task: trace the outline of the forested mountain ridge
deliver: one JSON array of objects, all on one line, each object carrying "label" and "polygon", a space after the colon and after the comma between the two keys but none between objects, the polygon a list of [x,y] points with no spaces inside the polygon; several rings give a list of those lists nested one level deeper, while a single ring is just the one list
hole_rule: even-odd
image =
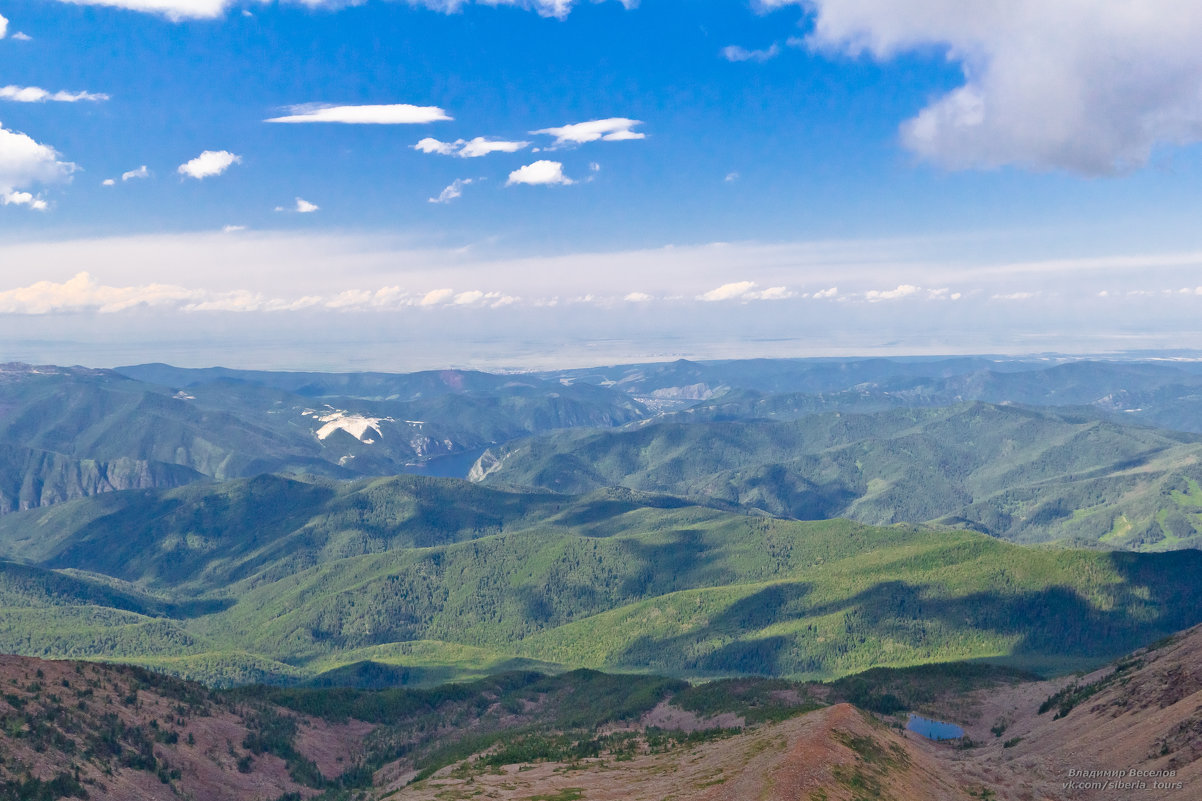
[{"label": "forested mountain ridge", "polygon": [[[569,426],[603,427],[627,422],[647,414],[638,402],[619,392],[591,386],[566,387],[527,377],[516,378],[458,371],[402,376],[363,374],[327,377],[324,386],[316,375],[265,374],[306,394],[239,379],[234,371],[204,371],[185,385],[147,383],[114,371],[7,364],[0,369],[0,513],[34,508],[110,490],[177,486],[203,478],[223,479],[277,472],[313,474],[347,478],[428,469],[441,457],[474,456],[481,447],[532,433]],[[195,376],[192,372],[152,366],[144,372],[163,378]],[[363,394],[331,395],[336,390]]]},{"label": "forested mountain ridge", "polygon": [[1202,541],[1202,437],[1115,423],[1088,409],[1033,408],[975,402],[951,407],[900,409],[864,414],[830,412],[783,420],[677,420],[688,413],[610,431],[561,432],[490,448],[469,474],[473,480],[502,485],[536,486],[574,494],[610,485],[674,494],[720,505],[756,508],[771,514],[806,519],[845,517],[873,524],[936,522],[971,528],[1019,542],[1072,541],[1142,549],[1190,548]]}]

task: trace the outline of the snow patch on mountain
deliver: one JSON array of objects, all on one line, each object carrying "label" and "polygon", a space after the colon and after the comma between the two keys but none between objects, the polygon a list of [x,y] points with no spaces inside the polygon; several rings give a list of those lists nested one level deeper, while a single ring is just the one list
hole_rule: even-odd
[{"label": "snow patch on mountain", "polygon": [[374,418],[327,406],[325,410],[307,409],[302,413],[324,424],[314,433],[319,440],[324,440],[339,429],[345,431],[366,444],[372,444],[383,436],[379,425],[384,422],[394,422],[391,417]]}]

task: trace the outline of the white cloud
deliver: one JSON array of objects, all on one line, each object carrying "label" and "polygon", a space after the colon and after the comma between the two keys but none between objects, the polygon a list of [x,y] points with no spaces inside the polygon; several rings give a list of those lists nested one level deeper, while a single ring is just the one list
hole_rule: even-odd
[{"label": "white cloud", "polygon": [[318,211],[320,207],[300,197],[295,197],[295,211],[302,214],[311,213]]},{"label": "white cloud", "polygon": [[485,297],[485,293],[479,290],[472,290],[460,293],[456,295],[453,302],[457,305],[469,305],[477,303]]},{"label": "white cloud", "polygon": [[1158,145],[1180,145],[1202,140],[1202,47],[1202,5],[1174,0],[1041,2],[1022,0],[1006,3],[965,3],[960,0],[761,0],[765,6],[800,5],[816,13],[810,46],[888,59],[905,52],[941,48],[963,68],[964,84],[937,99],[901,127],[902,142],[922,158],[951,169],[988,168],[1010,165],[1039,169],[1062,169],[1087,174],[1106,174],[1145,165]]},{"label": "white cloud", "polygon": [[724,178],[724,182],[729,183],[735,182],[740,178],[740,174],[736,171],[733,171],[726,174]]},{"label": "white cloud", "polygon": [[1020,291],[1018,292],[1004,293],[991,295],[991,299],[996,300],[1024,300],[1036,297],[1038,293],[1027,291]]},{"label": "white cloud", "polygon": [[452,298],[454,294],[454,290],[447,288],[428,291],[418,303],[419,306],[428,307],[443,304]]},{"label": "white cloud", "polygon": [[412,147],[424,153],[432,153],[444,155],[453,155],[457,149],[463,142],[461,139],[454,142],[443,142],[432,137],[425,137]]},{"label": "white cloud", "polygon": [[10,192],[0,193],[0,204],[6,205],[20,205],[27,206],[34,210],[40,211],[44,211],[48,209],[48,203],[40,197],[35,197],[32,193],[21,191],[8,191]]},{"label": "white cloud", "polygon": [[368,105],[344,105],[305,104],[288,107],[291,114],[264,120],[271,123],[332,123],[355,124],[421,124],[452,119],[442,108],[431,106],[417,106],[406,104]]},{"label": "white cloud", "polygon": [[647,293],[639,292],[632,292],[624,296],[625,301],[633,303],[644,303],[652,301],[653,297]]},{"label": "white cloud", "polygon": [[12,39],[20,41],[31,41],[32,37],[27,34],[23,32],[18,31],[12,35]]},{"label": "white cloud", "polygon": [[47,203],[26,190],[37,184],[51,183],[68,181],[77,167],[72,163],[59,160],[59,154],[53,148],[37,142],[25,134],[8,130],[0,124],[0,200],[5,205],[23,205],[38,210],[46,210]]},{"label": "white cloud", "polygon": [[234,225],[232,224],[223,226],[222,231],[224,233],[234,233],[243,231],[247,230],[247,226],[243,225]]},{"label": "white cloud", "polygon": [[766,300],[780,300],[792,297],[793,293],[783,286],[775,286],[756,292],[747,293],[744,297],[749,299]]},{"label": "white cloud", "polygon": [[495,152],[513,153],[528,147],[531,143],[523,141],[493,140],[482,137],[476,137],[471,140],[458,139],[453,142],[444,142],[431,137],[425,137],[412,147],[422,152],[444,155],[453,155],[464,158],[472,158],[485,156]]},{"label": "white cloud", "polygon": [[476,137],[463,145],[457,155],[467,158],[480,157],[494,152],[513,153],[528,147],[531,143],[523,141],[490,140],[482,137]]},{"label": "white cloud", "polygon": [[834,298],[839,295],[837,287],[830,287],[830,288],[813,293],[812,297],[816,299],[827,299]]},{"label": "white cloud", "polygon": [[109,100],[109,95],[100,93],[56,91],[52,92],[39,87],[23,87],[14,85],[0,86],[0,100],[31,103],[51,101],[72,103],[82,101],[100,102]]},{"label": "white cloud", "polygon": [[227,151],[212,151],[206,150],[196,157],[178,167],[179,174],[200,180],[209,177],[221,175],[232,165],[241,162],[241,157]]},{"label": "white cloud", "polygon": [[735,45],[724,47],[720,52],[722,57],[731,62],[752,62],[763,63],[776,57],[781,51],[779,45],[775,43],[766,49],[751,50]]},{"label": "white cloud", "polygon": [[630,130],[635,126],[642,125],[642,121],[625,118],[608,118],[531,131],[532,134],[543,134],[556,137],[552,147],[558,147],[573,144],[581,144],[596,141],[616,141],[644,139],[646,134]]},{"label": "white cloud", "polygon": [[876,302],[899,299],[911,296],[918,293],[921,288],[917,286],[907,284],[903,284],[892,290],[868,290],[865,294],[865,299],[870,302]]},{"label": "white cloud", "polygon": [[531,185],[569,185],[575,182],[563,174],[563,163],[546,160],[539,160],[513,171],[509,175],[506,185],[524,184]]},{"label": "white cloud", "polygon": [[[189,19],[210,19],[223,15],[232,4],[232,0],[59,0],[64,2],[82,5],[96,5],[120,8],[159,15],[174,21]],[[496,6],[505,5],[533,11],[541,16],[562,19],[567,18],[576,0],[476,0],[483,5]],[[470,0],[410,0],[410,3],[446,13],[453,13],[470,3]],[[290,0],[311,8],[337,9],[349,5],[357,5],[356,0]],[[637,0],[618,0],[626,9],[637,7]],[[252,16],[251,12],[243,10],[243,15]]]},{"label": "white cloud", "polygon": [[28,286],[0,292],[0,314],[42,314],[88,310],[107,312],[121,311],[140,305],[150,305],[191,300],[197,297],[197,291],[164,284],[150,284],[141,286],[115,287],[99,285],[87,272],[81,272],[65,282],[40,281]]},{"label": "white cloud", "polygon": [[145,179],[150,177],[150,173],[146,165],[141,165],[139,168],[122,173],[121,178],[123,182],[140,179]]},{"label": "white cloud", "polygon": [[742,297],[756,286],[756,283],[752,281],[742,281],[724,284],[714,289],[708,291],[698,296],[699,300],[710,302],[737,299]]},{"label": "white cloud", "polygon": [[109,178],[102,181],[102,186],[109,186],[107,187],[115,186],[116,182],[115,179]]},{"label": "white cloud", "polygon": [[9,23],[9,20],[2,15],[0,15],[0,39],[3,39],[7,35],[7,31]]},{"label": "white cloud", "polygon": [[61,0],[59,1],[80,5],[94,5],[105,6],[155,14],[174,21],[189,19],[211,19],[222,15],[231,0]]},{"label": "white cloud", "polygon": [[463,187],[473,183],[473,179],[456,179],[451,184],[444,188],[440,194],[436,197],[432,197],[427,200],[432,203],[443,204],[448,203],[461,196]]}]

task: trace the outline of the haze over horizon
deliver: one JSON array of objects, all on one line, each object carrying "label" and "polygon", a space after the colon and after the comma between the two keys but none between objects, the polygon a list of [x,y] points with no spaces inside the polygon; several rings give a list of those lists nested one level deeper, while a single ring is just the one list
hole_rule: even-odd
[{"label": "haze over horizon", "polygon": [[1086,0],[1050,9],[1039,3],[968,9],[946,0],[766,0],[714,3],[542,0],[514,2],[235,2],[228,0],[6,0],[0,6],[0,321],[6,360],[106,366],[152,361],[201,366],[408,370],[432,367],[546,367],[686,358],[984,353],[1105,353],[1202,348],[1202,237],[1199,233],[1202,120],[1202,11],[1164,0],[1132,6]]}]

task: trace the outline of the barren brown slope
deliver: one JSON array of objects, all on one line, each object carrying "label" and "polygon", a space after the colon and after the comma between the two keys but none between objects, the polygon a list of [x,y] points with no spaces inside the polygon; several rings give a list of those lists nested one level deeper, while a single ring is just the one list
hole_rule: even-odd
[{"label": "barren brown slope", "polygon": [[[1111,799],[1121,797],[1191,801],[1202,797],[1202,657],[1202,627],[1195,627],[1161,646],[1136,652],[1112,666],[1076,680],[1028,684],[975,695],[966,732],[979,745],[967,750],[927,742],[911,734],[915,746],[947,764],[950,772],[961,784],[989,786],[999,800],[1034,801],[1045,799]],[[1001,723],[1006,729],[999,735],[990,730]]]},{"label": "barren brown slope", "polygon": [[857,801],[861,799],[893,799],[897,801],[949,801],[970,798],[945,778],[938,758],[912,746],[901,734],[873,720],[849,704],[837,704],[792,719],[690,747],[686,745],[655,754],[645,744],[632,759],[604,756],[571,764],[544,762],[477,770],[469,760],[444,769],[428,779],[409,786],[383,787],[377,797],[391,801],[447,801],[454,799],[543,799],[595,801],[730,801],[752,799],[767,801]]},{"label": "barren brown slope", "polygon": [[331,778],[354,764],[361,736],[373,727],[355,722],[339,726],[268,707],[231,706],[201,686],[124,666],[0,656],[0,797],[85,797],[92,801],[123,801],[192,798],[208,801],[241,801],[245,799],[274,799],[291,792],[311,796],[315,791],[294,780],[284,759],[256,745],[254,735],[263,733],[263,714],[295,722],[296,763]]}]

